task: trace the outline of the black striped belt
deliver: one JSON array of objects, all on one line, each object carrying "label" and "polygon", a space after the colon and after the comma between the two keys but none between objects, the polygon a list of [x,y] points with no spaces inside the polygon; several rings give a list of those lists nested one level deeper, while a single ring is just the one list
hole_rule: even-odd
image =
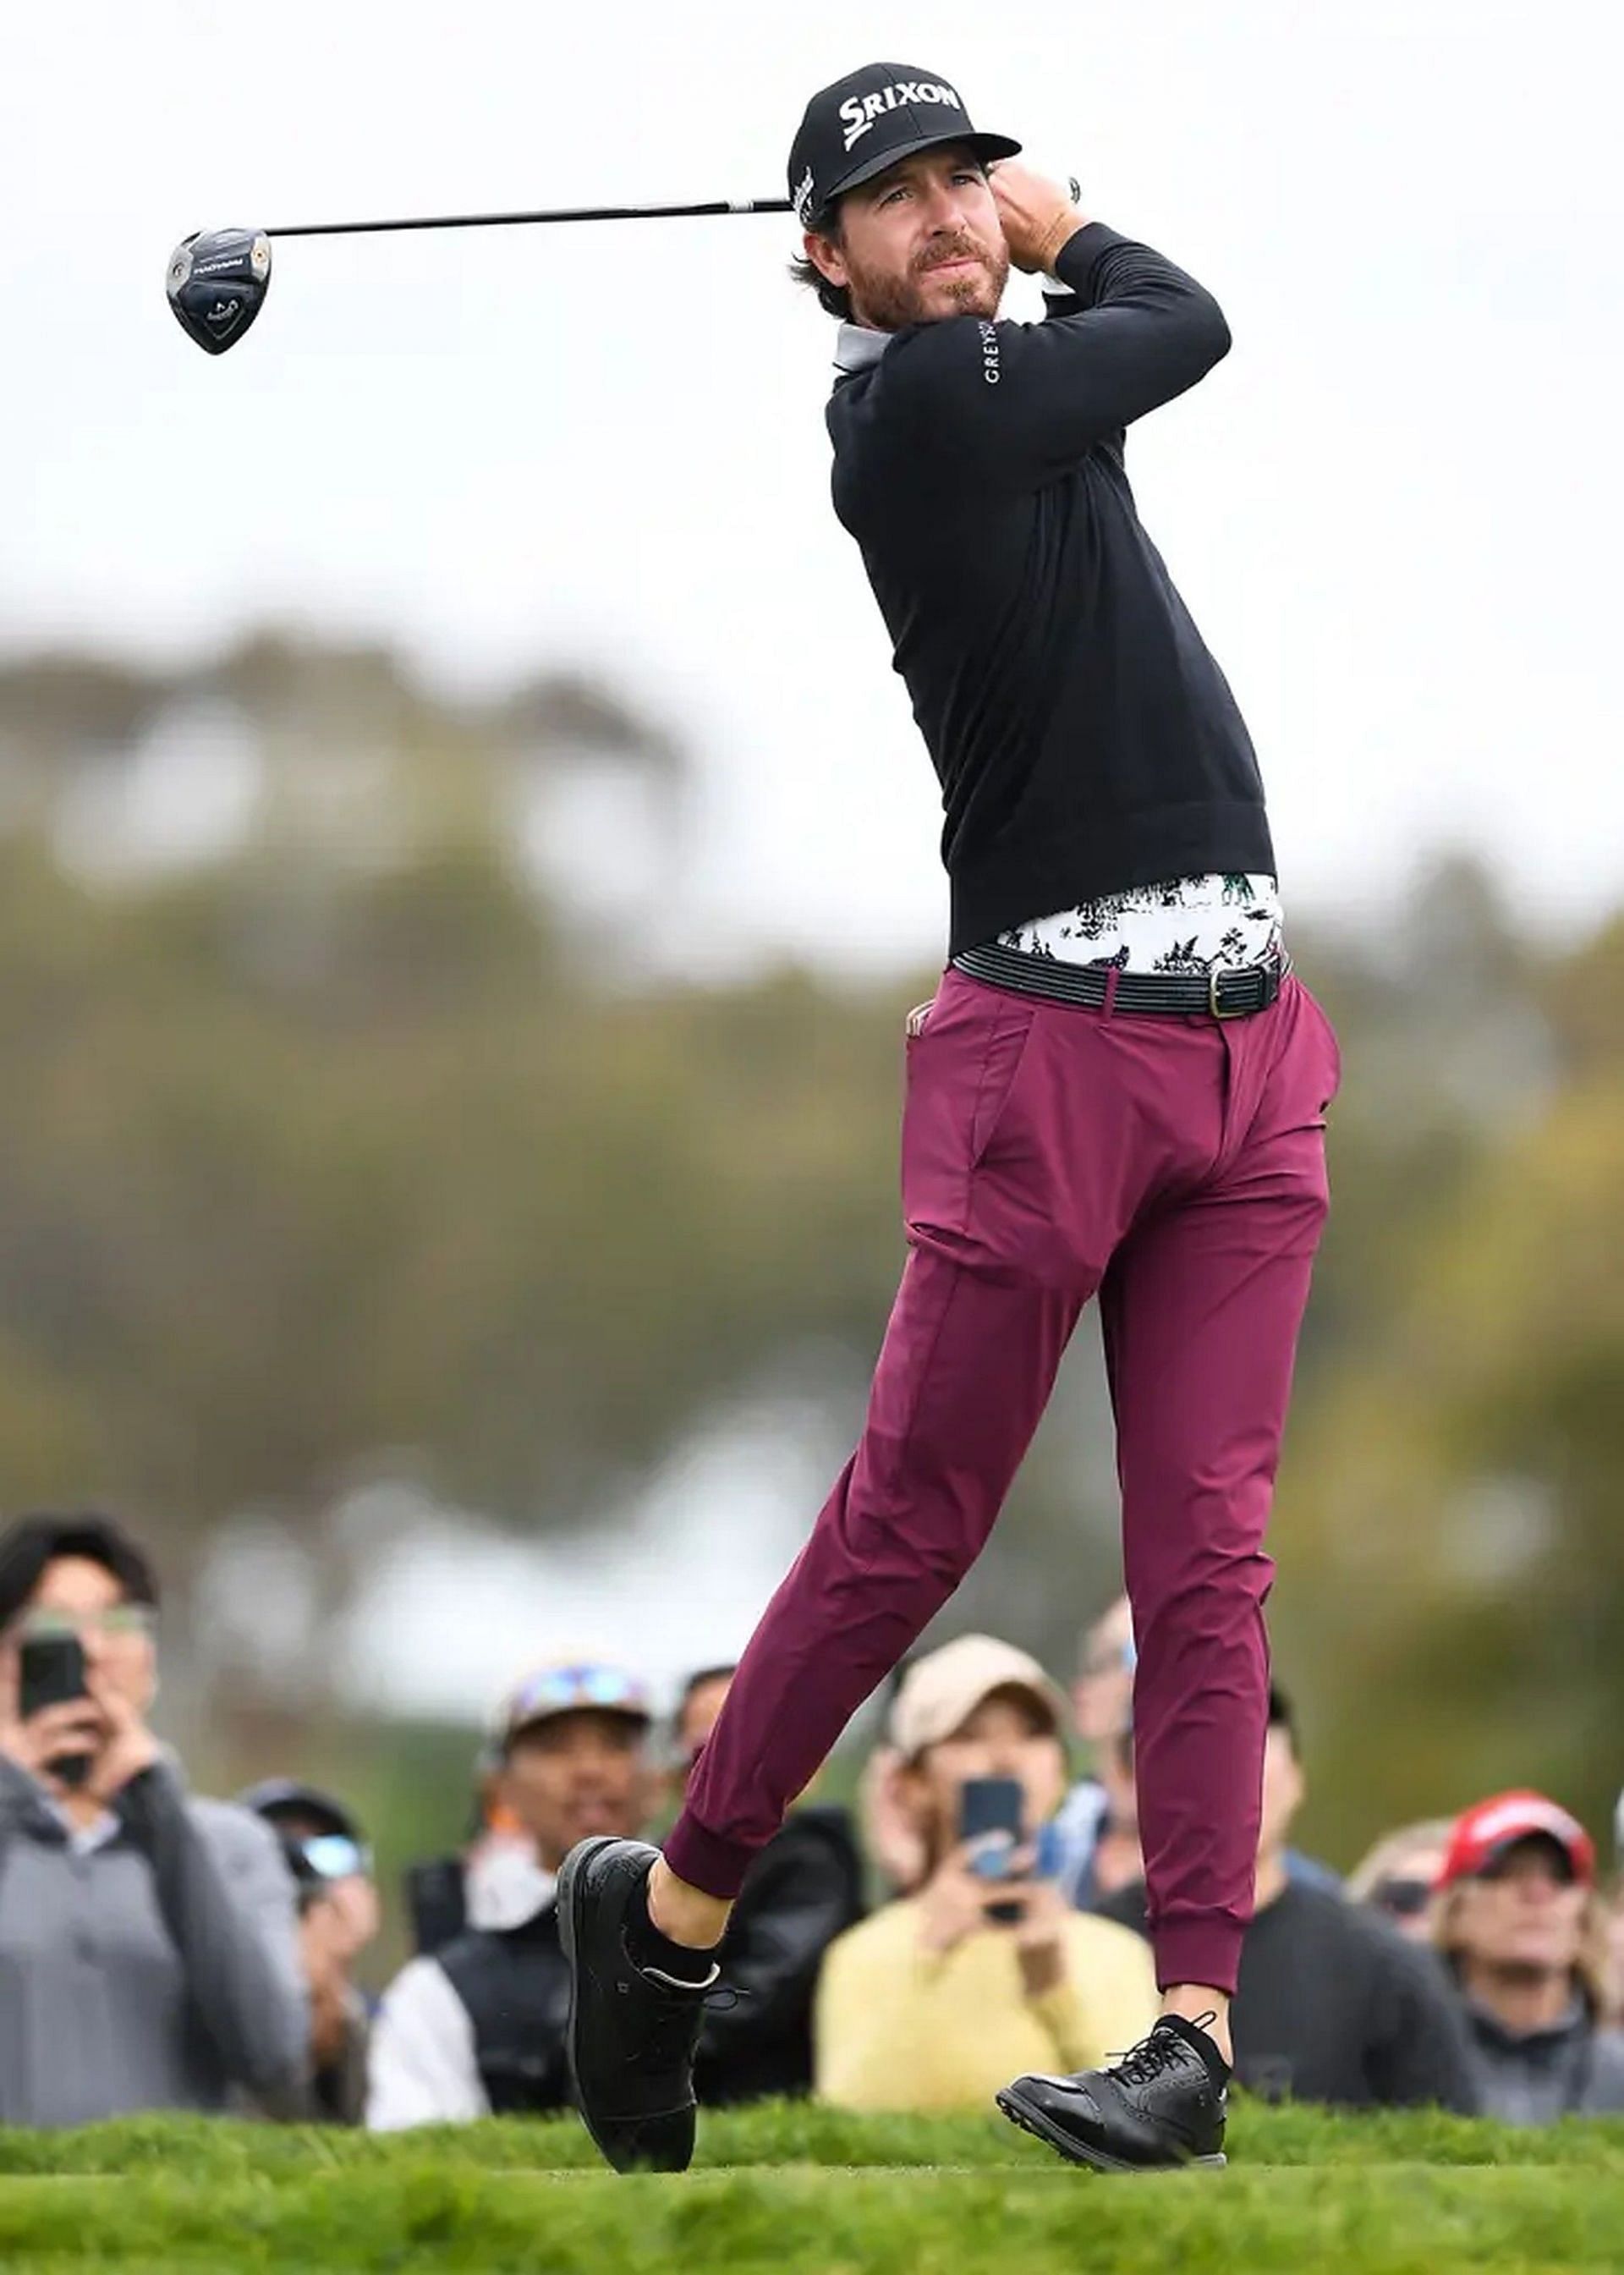
[{"label": "black striped belt", "polygon": [[963,951],[951,958],[953,967],[971,978],[998,986],[1074,1006],[1107,1008],[1118,1014],[1180,1017],[1208,1016],[1221,1019],[1250,1016],[1274,1003],[1293,968],[1289,956],[1283,953],[1261,964],[1199,974],[1135,972],[1107,964],[1077,964],[992,943]]}]

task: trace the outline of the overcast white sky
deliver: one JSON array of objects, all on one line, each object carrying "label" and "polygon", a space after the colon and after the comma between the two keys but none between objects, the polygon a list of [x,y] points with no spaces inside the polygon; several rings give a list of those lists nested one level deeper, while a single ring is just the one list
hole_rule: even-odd
[{"label": "overcast white sky", "polygon": [[935,790],[859,568],[827,503],[827,322],[784,281],[790,229],[777,219],[284,244],[256,331],[219,361],[182,337],[161,291],[170,247],[193,228],[578,201],[774,193],[805,95],[876,56],[953,79],[980,123],[1023,136],[1033,156],[1082,177],[1087,208],[1188,266],[1223,302],[1237,344],[1204,387],[1134,431],[1129,458],[1145,518],[1243,704],[1265,763],[1288,894],[1299,904],[1374,912],[1423,848],[1451,837],[1490,849],[1530,907],[1565,926],[1602,911],[1624,888],[1617,616],[1623,379],[1617,10],[1578,1],[1113,0],[1018,19],[988,5],[857,6],[826,0],[804,32],[760,4],[563,10],[504,0],[283,0],[268,11],[184,0],[10,1],[0,64],[0,647],[72,638],[170,656],[268,615],[399,639],[435,670],[491,684],[551,661],[600,663],[675,715],[704,767],[702,880],[707,918],[738,949],[783,939],[870,966],[930,956],[943,935]]}]

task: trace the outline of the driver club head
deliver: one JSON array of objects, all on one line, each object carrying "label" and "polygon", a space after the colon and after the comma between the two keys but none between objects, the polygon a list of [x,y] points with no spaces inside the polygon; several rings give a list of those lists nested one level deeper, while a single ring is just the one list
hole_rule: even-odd
[{"label": "driver club head", "polygon": [[262,231],[229,229],[194,234],[183,241],[170,259],[167,275],[167,295],[177,319],[191,338],[211,355],[219,355],[235,344],[252,325],[268,290],[271,267],[270,238]]}]

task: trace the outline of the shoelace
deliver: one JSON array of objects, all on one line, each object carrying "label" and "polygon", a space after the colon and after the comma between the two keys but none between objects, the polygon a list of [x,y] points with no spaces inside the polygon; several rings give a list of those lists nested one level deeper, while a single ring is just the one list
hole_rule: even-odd
[{"label": "shoelace", "polygon": [[729,2011],[744,1994],[719,1983],[705,1990],[671,1991],[657,1972],[642,1969],[643,1976],[664,1994],[648,2022],[643,2043],[623,2057],[630,2067],[661,2069],[690,2055],[692,2019],[696,2008],[706,2013]]},{"label": "shoelace", "polygon": [[[1148,2085],[1175,2064],[1180,2054],[1196,2052],[1179,2034],[1159,2024],[1146,2038],[1122,2055],[1109,2057],[1113,2078],[1125,2084]],[[1215,2012],[1196,2018],[1194,2028],[1205,2029],[1217,2020]]]}]

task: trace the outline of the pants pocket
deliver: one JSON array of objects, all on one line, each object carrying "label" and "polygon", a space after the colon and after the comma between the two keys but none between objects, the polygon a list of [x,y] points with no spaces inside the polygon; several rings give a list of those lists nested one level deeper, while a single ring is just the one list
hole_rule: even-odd
[{"label": "pants pocket", "polygon": [[904,1214],[910,1226],[962,1235],[970,1224],[971,1180],[998,1136],[1032,1026],[1037,1005],[1031,1001],[961,980],[940,994],[920,1032],[910,1035],[903,1135],[903,1196]]},{"label": "pants pocket", "polygon": [[989,1039],[971,1120],[971,1168],[978,1168],[987,1157],[1001,1126],[1032,1032],[1037,1007],[1031,1000],[1013,999],[1013,1014],[1001,1020]]},{"label": "pants pocket", "polygon": [[1340,1041],[1328,1017],[1312,992],[1299,982],[1303,1000],[1310,1009],[1321,1033],[1327,1055],[1328,1074],[1326,1077],[1320,1111],[1326,1113],[1341,1088],[1342,1060]]}]

